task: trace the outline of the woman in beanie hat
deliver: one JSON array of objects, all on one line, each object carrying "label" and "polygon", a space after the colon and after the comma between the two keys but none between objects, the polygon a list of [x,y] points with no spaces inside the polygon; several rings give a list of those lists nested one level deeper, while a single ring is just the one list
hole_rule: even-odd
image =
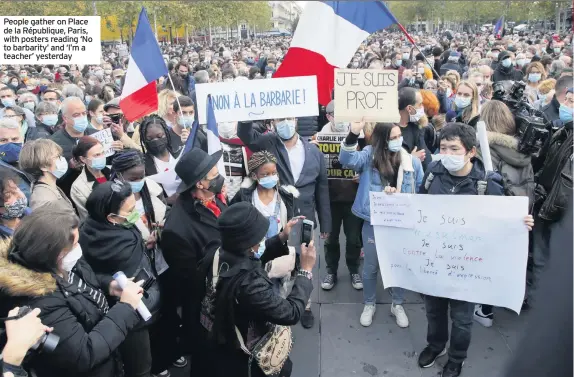
[{"label": "woman in beanie hat", "polygon": [[[269,226],[269,220],[247,201],[231,205],[217,220],[220,233],[221,243],[212,243],[206,247],[209,251],[199,266],[198,273],[199,297],[201,301],[196,303],[200,323],[198,327],[192,374],[207,377],[247,376],[260,377],[266,376],[255,360],[249,364],[249,356],[240,348],[243,343],[250,352],[260,339],[270,331],[270,325],[292,326],[299,321],[313,288],[311,271],[315,263],[316,252],[312,241],[309,246],[301,245],[301,268],[298,272],[290,295],[285,299],[275,292],[272,281],[268,277],[268,273],[261,267],[268,262],[288,253],[287,239],[293,225],[297,223],[297,219],[289,221],[282,232],[271,238],[264,240]],[[283,364],[279,375],[287,377],[291,375],[292,362],[287,358]],[[217,279],[214,284],[214,271],[217,271]],[[291,341],[286,347],[291,348]]]}]

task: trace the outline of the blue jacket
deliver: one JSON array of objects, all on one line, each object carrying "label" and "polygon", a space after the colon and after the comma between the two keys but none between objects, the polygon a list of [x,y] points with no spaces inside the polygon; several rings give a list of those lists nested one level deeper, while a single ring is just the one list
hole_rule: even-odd
[{"label": "blue jacket", "polygon": [[[485,195],[493,195],[504,196],[504,191],[502,178],[497,172],[486,172],[482,161],[477,158],[473,158],[473,168],[469,174],[461,180],[455,181],[457,177],[452,176],[443,166],[441,161],[433,161],[429,166],[419,190],[419,194],[448,195],[479,195],[478,191],[479,181],[486,182],[486,188]],[[431,172],[432,174],[432,179],[428,179]]]},{"label": "blue jacket", "polygon": [[[356,145],[348,146],[343,143],[340,150],[339,161],[346,168],[352,169],[359,173],[359,187],[352,207],[352,211],[357,217],[370,222],[370,191],[379,192],[383,192],[385,184],[382,182],[380,174],[372,165],[373,155],[373,149],[371,145],[367,146],[361,151],[356,151]],[[401,193],[417,193],[417,188],[421,185],[423,176],[423,170],[421,162],[418,158],[414,157],[401,148],[401,162],[397,182]]]}]

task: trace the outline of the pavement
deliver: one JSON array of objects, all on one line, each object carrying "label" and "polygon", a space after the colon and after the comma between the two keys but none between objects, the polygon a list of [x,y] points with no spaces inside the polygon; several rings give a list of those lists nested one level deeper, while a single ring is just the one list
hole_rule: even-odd
[{"label": "pavement", "polygon": [[[427,324],[423,302],[419,293],[410,292],[406,294],[404,307],[410,321],[409,328],[399,329],[390,313],[391,296],[384,289],[380,275],[377,291],[377,309],[372,325],[367,328],[360,326],[359,319],[362,309],[362,291],[357,291],[351,285],[350,278],[342,252],[337,285],[330,291],[321,290],[320,282],[325,273],[324,252],[321,241],[316,266],[313,273],[314,287],[312,297],[315,326],[306,330],[299,324],[293,327],[294,343],[291,358],[294,364],[293,377],[435,377],[439,376],[448,356],[439,358],[433,367],[426,369],[419,368],[417,362],[419,354],[426,345],[426,334]],[[486,329],[474,321],[470,347],[461,377],[497,377],[501,375],[524,331],[528,318],[528,311],[520,315],[502,308],[495,308],[494,326]],[[188,367],[178,370],[172,370],[172,377],[189,377]],[[341,236],[342,245],[344,251],[344,240]]]}]

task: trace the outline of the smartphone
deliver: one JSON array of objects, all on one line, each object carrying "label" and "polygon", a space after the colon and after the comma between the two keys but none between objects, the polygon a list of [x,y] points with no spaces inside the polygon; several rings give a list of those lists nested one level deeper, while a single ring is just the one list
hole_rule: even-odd
[{"label": "smartphone", "polygon": [[305,244],[307,247],[313,238],[314,222],[306,219],[305,218],[302,222],[301,239],[301,244]]}]

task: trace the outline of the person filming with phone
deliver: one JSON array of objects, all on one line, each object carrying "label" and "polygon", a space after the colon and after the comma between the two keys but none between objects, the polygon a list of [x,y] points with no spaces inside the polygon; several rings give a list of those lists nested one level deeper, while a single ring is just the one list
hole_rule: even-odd
[{"label": "person filming with phone", "polygon": [[292,347],[291,326],[296,324],[301,318],[313,289],[311,272],[316,262],[316,251],[312,240],[301,245],[301,261],[291,293],[284,299],[276,291],[264,267],[267,262],[288,254],[287,237],[291,227],[300,219],[290,221],[282,233],[265,240],[269,227],[269,220],[254,206],[247,201],[231,205],[217,220],[221,241],[207,245],[207,254],[199,266],[197,284],[200,291],[198,295],[200,302],[195,303],[199,322],[197,333],[192,375],[211,377],[224,377],[233,375],[237,377],[275,375],[283,377],[291,376],[292,364],[288,356]]}]

